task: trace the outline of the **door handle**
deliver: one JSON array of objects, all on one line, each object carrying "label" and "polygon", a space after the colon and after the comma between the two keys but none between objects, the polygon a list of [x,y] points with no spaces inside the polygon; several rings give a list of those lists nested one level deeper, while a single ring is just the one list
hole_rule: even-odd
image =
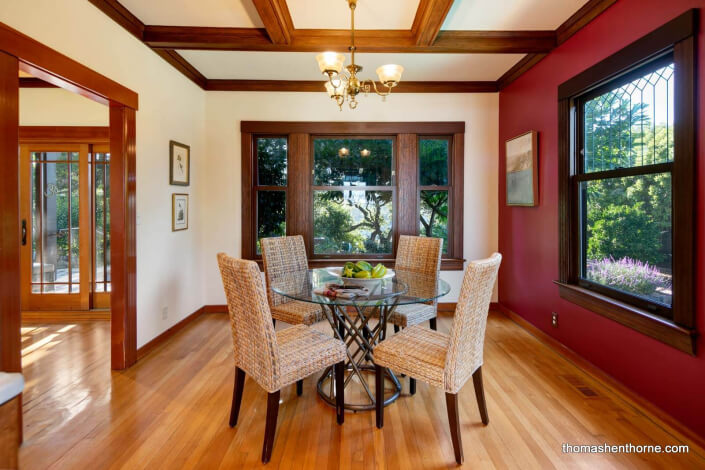
[{"label": "door handle", "polygon": [[22,229],[21,233],[22,241],[22,245],[25,246],[27,242],[27,228],[26,219],[23,219],[22,222]]}]

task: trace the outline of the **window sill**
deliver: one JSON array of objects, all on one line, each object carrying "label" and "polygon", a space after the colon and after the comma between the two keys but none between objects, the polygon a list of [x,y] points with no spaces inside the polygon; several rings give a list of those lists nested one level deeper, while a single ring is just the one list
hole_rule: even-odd
[{"label": "window sill", "polygon": [[[309,268],[314,269],[314,268],[335,267],[344,265],[344,264],[351,259],[309,259]],[[462,271],[464,267],[464,259],[456,259],[444,258],[441,262],[441,271]],[[368,260],[371,264],[381,263],[388,267],[393,268],[395,263],[395,259],[390,258],[388,259],[372,259]],[[262,259],[258,259],[257,262],[261,270],[263,267]]]},{"label": "window sill", "polygon": [[695,356],[696,332],[680,326],[667,319],[662,318],[628,304],[575,285],[554,281],[558,285],[561,298],[619,323],[686,353]]}]

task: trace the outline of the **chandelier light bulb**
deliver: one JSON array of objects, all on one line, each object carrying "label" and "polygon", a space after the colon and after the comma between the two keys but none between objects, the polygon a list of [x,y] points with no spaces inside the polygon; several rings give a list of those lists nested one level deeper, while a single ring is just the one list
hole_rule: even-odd
[{"label": "chandelier light bulb", "polygon": [[391,87],[395,86],[400,82],[402,73],[404,69],[401,65],[393,64],[388,64],[379,67],[376,71],[379,78],[382,83],[387,86]]},{"label": "chandelier light bulb", "polygon": [[334,52],[324,52],[316,56],[316,57],[321,73],[329,75],[339,74],[342,69],[345,60],[345,56],[342,54]]}]

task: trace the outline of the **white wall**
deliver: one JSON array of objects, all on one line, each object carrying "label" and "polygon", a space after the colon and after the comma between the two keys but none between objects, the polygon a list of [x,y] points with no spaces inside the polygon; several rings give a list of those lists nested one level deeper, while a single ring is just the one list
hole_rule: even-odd
[{"label": "white wall", "polygon": [[109,107],[79,95],[60,88],[22,88],[19,95],[20,103],[20,126],[109,126]]},{"label": "white wall", "polygon": [[[131,89],[139,94],[139,110],[137,114],[137,286],[137,344],[141,346],[204,304],[201,273],[203,266],[202,246],[205,231],[200,208],[203,203],[205,152],[204,132],[205,116],[205,92],[195,85],[86,0],[1,0],[0,5],[0,21],[49,46]],[[168,186],[168,155],[170,138],[191,145],[191,187]],[[191,215],[188,231],[171,232],[171,195],[174,191],[191,193]],[[23,118],[23,124],[46,124],[55,117],[47,114],[44,118]],[[165,320],[161,315],[161,307],[168,307],[169,313]],[[26,97],[23,90],[23,104]]]},{"label": "white wall", "polygon": [[[358,109],[339,111],[324,93],[208,92],[206,99],[206,133],[208,164],[205,178],[207,182],[204,198],[209,202],[203,210],[208,229],[204,246],[205,269],[203,278],[206,304],[224,304],[224,296],[216,264],[216,254],[221,250],[238,257],[241,250],[241,174],[240,122],[244,120],[301,121],[466,121],[464,181],[464,257],[469,260],[485,257],[497,250],[498,94],[401,94],[390,96],[385,104],[377,97],[362,98]],[[456,302],[462,275],[461,271],[446,271],[441,274],[452,286],[452,292],[440,301]]]}]

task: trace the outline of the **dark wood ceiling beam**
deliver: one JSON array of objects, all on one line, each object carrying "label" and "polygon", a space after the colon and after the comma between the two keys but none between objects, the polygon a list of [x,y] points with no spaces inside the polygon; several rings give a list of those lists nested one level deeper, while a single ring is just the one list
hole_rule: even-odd
[{"label": "dark wood ceiling beam", "polygon": [[152,49],[161,57],[184,75],[195,83],[201,88],[205,89],[208,80],[204,75],[179,54],[176,51],[168,49]]},{"label": "dark wood ceiling beam", "polygon": [[116,0],[89,0],[89,2],[95,6],[105,14],[132,34],[139,39],[142,40],[142,36],[145,26],[142,22],[126,8]]},{"label": "dark wood ceiling beam", "polygon": [[531,68],[546,56],[548,54],[528,54],[500,77],[497,81],[498,88],[500,91],[510,84],[525,72]]},{"label": "dark wood ceiling beam", "polygon": [[292,38],[294,29],[293,22],[287,5],[286,0],[253,0],[254,5],[264,25],[271,42],[275,44],[289,44]]},{"label": "dark wood ceiling beam", "polygon": [[421,46],[428,46],[433,44],[440,31],[443,23],[455,0],[420,0],[420,1],[412,27],[412,33],[416,45]]},{"label": "dark wood ceiling beam", "polygon": [[[618,0],[590,0],[556,29],[556,46],[560,45],[588,24]],[[497,82],[499,90],[503,89],[513,82],[539,62],[548,54],[544,53],[533,53],[526,56],[499,78]]]},{"label": "dark wood ceiling beam", "polygon": [[560,45],[598,16],[618,0],[590,0],[585,4],[575,13],[557,28],[556,32],[557,38],[557,44]]},{"label": "dark wood ceiling beam", "polygon": [[[313,81],[256,80],[235,80],[209,79],[205,89],[209,91],[247,91],[270,92],[325,92],[323,80]],[[496,82],[490,81],[449,82],[433,81],[419,82],[411,81],[402,82],[394,89],[393,94],[402,93],[473,93],[494,92],[498,91]]]},{"label": "dark wood ceiling beam", "polygon": [[[315,29],[295,30],[290,44],[275,44],[270,41],[266,30],[261,28],[221,28],[197,27],[146,26],[144,33],[144,42],[154,48],[214,50],[302,52],[315,52],[327,50],[346,51],[350,44],[350,32],[346,30],[319,30]],[[422,46],[416,45],[412,32],[408,30],[361,30],[356,33],[356,44],[358,52],[431,53],[538,53],[550,51],[555,45],[555,33],[551,31],[440,31],[433,45]]]}]

